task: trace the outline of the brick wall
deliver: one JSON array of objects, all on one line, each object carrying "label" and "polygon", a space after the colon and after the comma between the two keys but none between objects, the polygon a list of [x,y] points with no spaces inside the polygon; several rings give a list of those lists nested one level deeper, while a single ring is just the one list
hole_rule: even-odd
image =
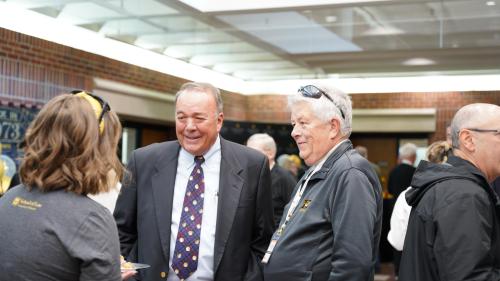
[{"label": "brick wall", "polygon": [[378,94],[367,94],[352,95],[353,107],[362,109],[363,108],[436,108],[437,112],[436,121],[436,131],[430,138],[431,142],[444,139],[446,132],[446,127],[450,122],[456,111],[461,107],[467,104],[481,102],[485,103],[500,104],[500,92],[441,92],[439,93],[400,93]]},{"label": "brick wall", "polygon": [[[399,108],[436,108],[437,112],[436,121],[437,119],[436,132],[430,138],[431,142],[445,138],[445,131],[448,124],[457,110],[464,105],[472,103],[480,102],[496,104],[500,105],[500,92],[450,92],[428,93],[399,93],[367,94],[355,94],[351,95],[354,109]],[[290,116],[287,106],[286,96],[260,95],[246,97],[248,106],[247,112],[248,120],[254,122],[275,120],[272,123],[288,123]]]}]

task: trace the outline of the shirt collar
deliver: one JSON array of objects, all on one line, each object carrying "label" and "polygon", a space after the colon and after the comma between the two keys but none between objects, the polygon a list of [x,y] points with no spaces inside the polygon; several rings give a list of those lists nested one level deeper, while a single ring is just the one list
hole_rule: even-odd
[{"label": "shirt collar", "polygon": [[[190,169],[194,163],[194,157],[198,155],[193,155],[181,147],[179,154],[179,165],[186,167],[186,169]],[[204,164],[209,165],[210,162],[215,158],[214,155],[219,152],[220,154],[221,147],[219,134],[215,142],[210,148],[203,156],[205,160]]]},{"label": "shirt collar", "polygon": [[401,163],[406,164],[412,166],[413,166],[413,163],[410,161],[406,159],[402,159],[401,162]]},{"label": "shirt collar", "polygon": [[313,165],[313,172],[309,175],[311,175],[321,169],[323,165],[331,154],[343,143],[347,141],[347,139],[344,139],[338,143],[325,155],[321,159],[316,165]]}]

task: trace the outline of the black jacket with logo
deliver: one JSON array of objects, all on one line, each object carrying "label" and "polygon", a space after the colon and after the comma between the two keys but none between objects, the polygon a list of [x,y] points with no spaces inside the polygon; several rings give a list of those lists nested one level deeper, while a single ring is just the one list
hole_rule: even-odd
[{"label": "black jacket with logo", "polygon": [[482,173],[468,161],[451,156],[447,164],[436,164],[422,161],[416,171],[412,183],[412,188],[406,194],[407,202],[413,207],[410,215],[400,268],[399,277],[400,281],[467,280],[500,280],[500,232],[498,199]]},{"label": "black jacket with logo", "polygon": [[[338,146],[327,159],[320,170],[313,174],[310,179],[295,213],[287,225],[277,243],[268,263],[264,265],[264,281],[366,281],[374,279],[374,270],[380,237],[382,218],[382,200],[380,183],[375,172],[367,161],[353,149],[350,141],[345,141]],[[298,183],[294,191],[295,194],[306,179],[305,175]],[[283,221],[290,207],[290,203],[285,206]]]}]

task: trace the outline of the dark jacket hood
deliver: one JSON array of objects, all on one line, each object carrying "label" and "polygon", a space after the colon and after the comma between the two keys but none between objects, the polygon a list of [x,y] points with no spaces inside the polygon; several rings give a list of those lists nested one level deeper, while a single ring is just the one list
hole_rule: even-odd
[{"label": "dark jacket hood", "polygon": [[[447,163],[437,164],[422,160],[419,164],[414,174],[411,184],[411,189],[406,192],[406,200],[410,206],[415,207],[427,191],[434,187],[436,183],[452,179],[463,179],[472,181],[482,186],[489,186],[489,185],[483,174],[470,162],[455,156],[450,156]],[[496,196],[491,188],[488,188],[489,195],[493,198],[496,204]]]}]

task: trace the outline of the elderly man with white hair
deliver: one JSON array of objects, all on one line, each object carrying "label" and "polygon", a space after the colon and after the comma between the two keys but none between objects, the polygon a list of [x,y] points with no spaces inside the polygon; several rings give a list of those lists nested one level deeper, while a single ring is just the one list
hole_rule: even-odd
[{"label": "elderly man with white hair", "polygon": [[409,281],[458,280],[500,280],[500,206],[498,199],[489,183],[500,175],[500,107],[496,105],[479,103],[464,106],[454,116],[451,126],[452,143],[454,156],[449,157],[446,165],[422,161],[418,167],[406,196],[407,201],[412,207],[404,247],[399,275],[401,280]]},{"label": "elderly man with white hair", "polygon": [[273,205],[275,228],[277,227],[282,216],[284,207],[290,200],[292,192],[296,184],[296,181],[293,175],[287,170],[276,164],[275,158],[277,150],[276,142],[274,140],[269,134],[263,133],[258,133],[250,136],[247,142],[247,146],[257,150],[264,154],[268,159],[271,172],[271,189]]},{"label": "elderly man with white hair", "polygon": [[298,183],[291,201],[285,208],[284,214],[262,261],[265,281],[284,281],[373,280],[382,220],[382,204],[381,189],[377,176],[366,159],[357,153],[348,139],[351,133],[352,109],[350,98],[346,94],[325,85],[309,85],[299,88],[297,95],[289,96],[289,106],[291,110],[292,135],[298,146],[300,156],[310,168]]},{"label": "elderly man with white hair", "polygon": [[410,186],[411,180],[416,169],[413,165],[414,165],[416,159],[417,147],[414,143],[406,143],[399,148],[398,161],[399,164],[391,170],[388,180],[388,190],[396,199],[401,192],[405,190]]}]

